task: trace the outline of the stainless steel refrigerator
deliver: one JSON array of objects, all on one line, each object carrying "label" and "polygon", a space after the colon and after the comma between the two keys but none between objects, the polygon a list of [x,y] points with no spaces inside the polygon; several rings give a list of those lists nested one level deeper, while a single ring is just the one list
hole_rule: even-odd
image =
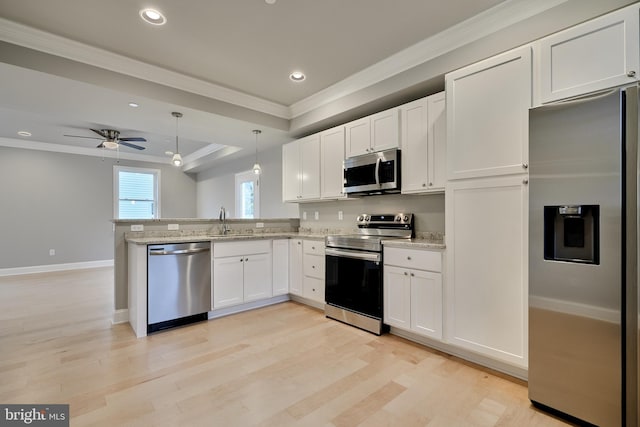
[{"label": "stainless steel refrigerator", "polygon": [[530,110],[529,121],[529,374],[529,399],[544,409],[557,411],[599,426],[638,426],[638,271],[637,235],[638,215],[638,87],[633,86]]}]

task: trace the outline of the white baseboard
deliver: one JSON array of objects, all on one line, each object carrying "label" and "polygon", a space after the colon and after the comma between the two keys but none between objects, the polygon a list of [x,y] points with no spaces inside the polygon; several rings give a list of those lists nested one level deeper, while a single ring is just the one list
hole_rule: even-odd
[{"label": "white baseboard", "polygon": [[113,313],[112,324],[117,324],[128,323],[129,321],[129,310],[127,309],[118,309]]},{"label": "white baseboard", "polygon": [[418,335],[395,327],[390,327],[390,333],[417,343],[429,347],[474,363],[509,375],[526,381],[528,376],[528,370],[525,368],[518,367],[466,350],[450,344]]},{"label": "white baseboard", "polygon": [[30,274],[39,273],[84,269],[104,267],[113,267],[115,261],[111,260],[98,260],[100,261],[79,262],[75,263],[55,264],[36,266],[9,268],[0,268],[0,277],[7,276]]},{"label": "white baseboard", "polygon": [[299,296],[298,295],[290,294],[290,299],[293,301],[301,303],[312,307],[320,310],[324,311],[325,306],[325,302],[320,302]]}]

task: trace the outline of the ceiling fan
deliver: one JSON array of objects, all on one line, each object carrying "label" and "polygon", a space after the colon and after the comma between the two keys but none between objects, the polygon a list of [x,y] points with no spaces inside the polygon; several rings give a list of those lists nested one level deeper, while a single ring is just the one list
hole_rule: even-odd
[{"label": "ceiling fan", "polygon": [[120,145],[139,150],[143,150],[146,148],[129,142],[146,142],[146,139],[141,137],[132,137],[120,138],[120,134],[119,130],[105,129],[98,130],[94,129],[89,129],[100,136],[100,138],[75,135],[65,135],[63,136],[71,137],[92,139],[103,140],[97,147],[98,148],[117,149]]}]

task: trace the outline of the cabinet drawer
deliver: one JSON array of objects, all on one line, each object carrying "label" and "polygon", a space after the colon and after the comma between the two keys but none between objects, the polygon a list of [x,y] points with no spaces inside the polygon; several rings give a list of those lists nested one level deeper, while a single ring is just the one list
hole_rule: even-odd
[{"label": "cabinet drawer", "polygon": [[305,277],[303,282],[303,297],[311,299],[323,303],[325,302],[325,284],[324,279],[321,279],[309,277]]},{"label": "cabinet drawer", "polygon": [[304,254],[303,259],[303,265],[304,275],[324,280],[325,278],[325,260],[324,256],[308,254]]},{"label": "cabinet drawer", "polygon": [[421,250],[397,248],[384,248],[384,264],[421,270],[425,270],[437,272],[441,272],[442,268],[442,254],[438,251]]},{"label": "cabinet drawer", "polygon": [[305,254],[321,255],[324,256],[324,250],[325,246],[323,241],[311,240],[303,240],[303,250]]},{"label": "cabinet drawer", "polygon": [[219,243],[215,242],[213,246],[213,258],[235,256],[241,256],[253,254],[268,253],[271,251],[271,240],[251,240],[249,241],[223,242]]}]

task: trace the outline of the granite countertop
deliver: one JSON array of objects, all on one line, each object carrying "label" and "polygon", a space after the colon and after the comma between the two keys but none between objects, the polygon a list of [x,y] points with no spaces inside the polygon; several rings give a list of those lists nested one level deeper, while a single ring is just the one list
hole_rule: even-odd
[{"label": "granite countertop", "polygon": [[[305,229],[298,232],[288,231],[263,231],[258,232],[252,231],[237,233],[232,233],[225,235],[205,233],[182,233],[178,234],[169,232],[137,232],[125,233],[125,240],[130,243],[143,245],[154,244],[164,244],[208,241],[217,242],[240,241],[266,239],[293,238],[298,238],[323,241],[328,234],[339,234],[333,230],[320,232],[316,232]],[[395,239],[383,240],[383,245],[387,247],[401,247],[423,249],[445,249],[444,236],[440,233],[417,233],[416,237],[410,240],[400,239]]]},{"label": "granite countertop", "polygon": [[254,233],[218,235],[209,234],[175,235],[135,236],[126,236],[125,240],[130,243],[145,245],[150,244],[163,244],[206,241],[219,242],[233,241],[252,240],[266,239],[289,238],[301,238],[319,240],[324,240],[325,234],[290,232],[268,232],[266,233]]}]

